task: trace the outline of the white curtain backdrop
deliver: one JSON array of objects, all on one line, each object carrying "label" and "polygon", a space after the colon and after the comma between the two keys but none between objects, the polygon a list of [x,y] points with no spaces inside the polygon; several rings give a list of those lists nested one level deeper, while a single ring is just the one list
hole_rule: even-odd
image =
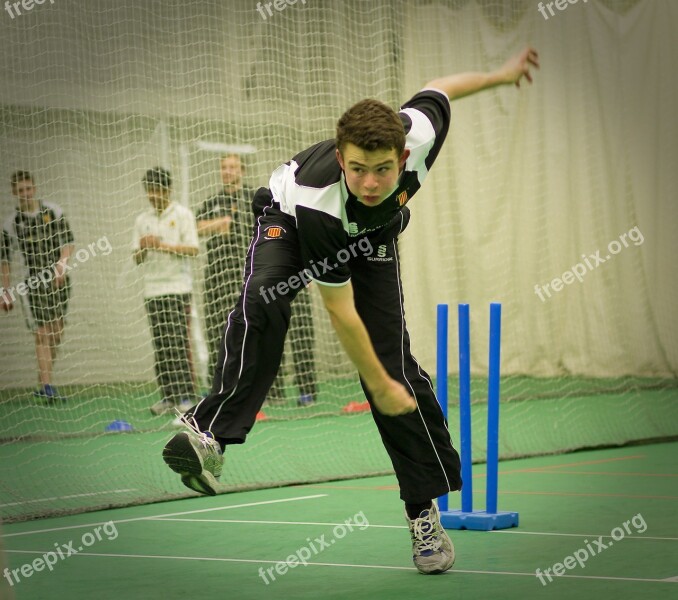
[{"label": "white curtain backdrop", "polygon": [[[499,301],[504,306],[503,372],[550,376],[573,374],[594,376],[675,375],[678,371],[678,322],[676,318],[678,225],[678,81],[676,77],[678,2],[655,0],[609,6],[593,1],[575,4],[545,20],[532,2],[516,4],[515,20],[502,24],[488,17],[478,2],[459,3],[463,8],[409,6],[404,33],[405,93],[410,94],[426,81],[448,72],[492,69],[525,41],[537,47],[542,65],[533,85],[520,89],[505,87],[454,102],[448,141],[423,189],[412,204],[413,220],[403,242],[408,317],[414,328],[415,351],[432,365],[436,302],[451,303],[451,334],[456,335],[456,302],[470,302],[474,341],[473,362],[479,372],[487,369],[488,302]],[[617,254],[587,272],[581,278],[541,300],[535,291],[598,250],[605,260],[608,244],[636,226],[632,236]]]}]

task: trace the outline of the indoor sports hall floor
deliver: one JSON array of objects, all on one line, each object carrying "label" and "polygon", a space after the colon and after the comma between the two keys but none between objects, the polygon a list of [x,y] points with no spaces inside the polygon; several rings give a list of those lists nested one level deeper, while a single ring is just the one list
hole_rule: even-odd
[{"label": "indoor sports hall floor", "polygon": [[[238,599],[479,599],[569,598],[578,599],[678,599],[678,443],[633,446],[500,462],[499,509],[520,512],[520,527],[499,532],[450,531],[458,553],[454,570],[439,576],[421,576],[412,567],[408,534],[393,476],[227,494],[211,498],[204,497],[6,525],[3,533],[11,569],[15,570],[50,551],[61,549],[64,556],[50,570],[37,571],[13,585],[17,600],[97,599],[170,600],[189,597]],[[534,572],[547,570],[578,551],[583,563],[542,584]],[[474,509],[484,508],[484,464],[474,466]],[[308,555],[307,566],[276,567],[277,562]],[[459,496],[454,494],[449,505],[457,508]],[[95,527],[99,527],[101,541],[95,540]],[[66,557],[69,546],[78,554]],[[344,523],[352,518],[352,529]]]}]

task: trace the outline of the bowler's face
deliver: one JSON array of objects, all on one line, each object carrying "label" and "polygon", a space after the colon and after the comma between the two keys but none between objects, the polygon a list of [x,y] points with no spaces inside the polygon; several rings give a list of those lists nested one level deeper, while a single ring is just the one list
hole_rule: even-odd
[{"label": "bowler's face", "polygon": [[352,192],[363,205],[374,207],[382,203],[393,191],[396,186],[399,175],[409,154],[409,150],[405,150],[402,156],[398,157],[396,149],[367,151],[349,142],[344,145],[343,152],[336,151],[337,158],[344,173],[348,189]]}]

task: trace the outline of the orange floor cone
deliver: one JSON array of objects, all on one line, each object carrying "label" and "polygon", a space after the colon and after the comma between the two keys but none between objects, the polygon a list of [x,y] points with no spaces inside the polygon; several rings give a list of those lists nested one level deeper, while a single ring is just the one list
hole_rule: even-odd
[{"label": "orange floor cone", "polygon": [[371,410],[370,405],[368,401],[360,402],[355,401],[351,401],[343,407],[342,412],[347,413],[352,413],[367,412]]}]

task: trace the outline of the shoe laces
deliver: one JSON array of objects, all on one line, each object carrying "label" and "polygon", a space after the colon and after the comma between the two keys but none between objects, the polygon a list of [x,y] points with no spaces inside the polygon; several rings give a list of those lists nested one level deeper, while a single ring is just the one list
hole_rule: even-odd
[{"label": "shoe laces", "polygon": [[433,517],[432,510],[430,510],[427,516],[417,518],[411,521],[411,534],[415,552],[420,555],[438,551],[441,545],[440,536],[440,531]]},{"label": "shoe laces", "polygon": [[181,423],[192,433],[198,436],[198,439],[202,446],[207,450],[211,450],[220,454],[220,447],[218,452],[217,450],[218,446],[215,442],[213,434],[207,430],[207,432],[201,431],[196,419],[192,415],[187,417],[184,413],[183,415],[176,407],[174,409]]}]

